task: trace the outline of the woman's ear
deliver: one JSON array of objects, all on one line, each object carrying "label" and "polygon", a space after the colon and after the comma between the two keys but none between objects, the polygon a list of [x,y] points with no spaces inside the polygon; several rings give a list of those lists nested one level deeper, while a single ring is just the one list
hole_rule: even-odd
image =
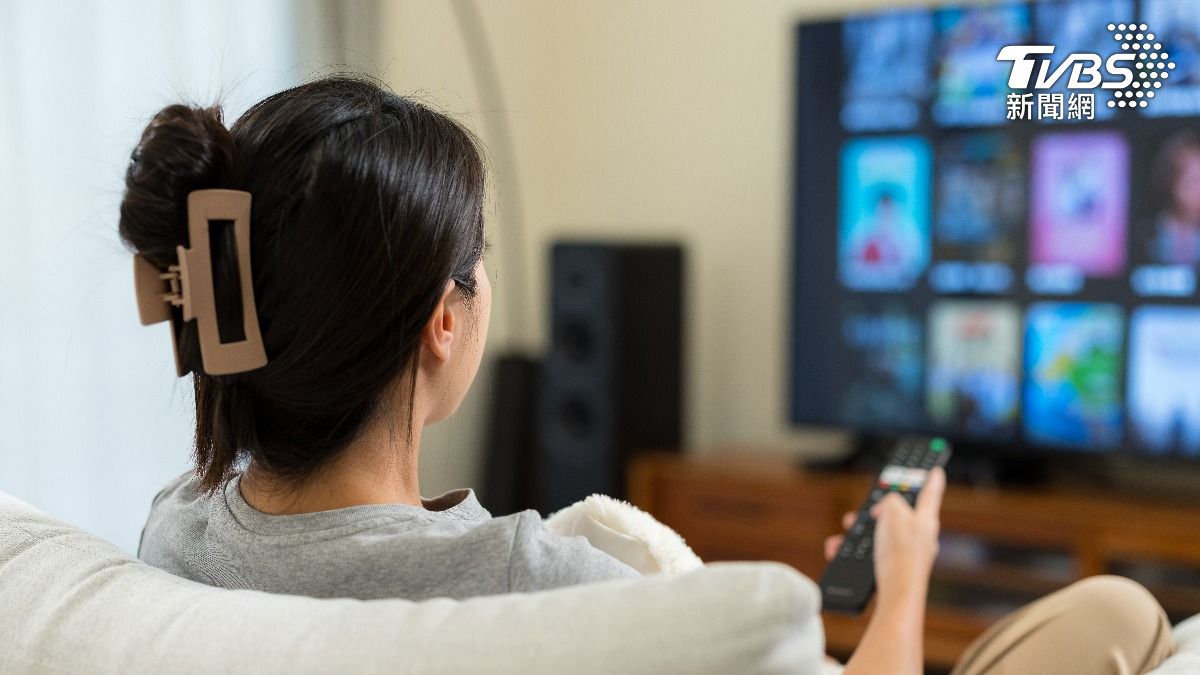
[{"label": "woman's ear", "polygon": [[460,305],[454,301],[453,293],[456,287],[454,281],[449,281],[422,332],[422,343],[433,357],[439,361],[446,362],[450,357],[455,336],[462,317],[459,316]]}]

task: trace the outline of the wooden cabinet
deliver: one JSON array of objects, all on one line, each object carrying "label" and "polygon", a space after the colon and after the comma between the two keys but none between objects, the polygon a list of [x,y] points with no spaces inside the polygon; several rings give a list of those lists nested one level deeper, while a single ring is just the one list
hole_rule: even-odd
[{"label": "wooden cabinet", "polygon": [[[950,485],[943,504],[941,553],[931,580],[925,651],[930,668],[947,669],[975,637],[1004,613],[1084,576],[1116,572],[1139,580],[1153,592],[1175,621],[1200,612],[1200,507],[1097,494],[1078,488],[986,489]],[[766,454],[725,452],[694,455],[647,455],[634,460],[628,476],[630,500],[679,532],[705,561],[762,559],[786,562],[813,579],[819,579],[825,564],[822,552],[823,538],[840,531],[841,514],[858,508],[873,477],[864,474],[804,471],[787,458]],[[865,627],[866,618],[824,614],[829,653],[845,657],[852,651]]]}]

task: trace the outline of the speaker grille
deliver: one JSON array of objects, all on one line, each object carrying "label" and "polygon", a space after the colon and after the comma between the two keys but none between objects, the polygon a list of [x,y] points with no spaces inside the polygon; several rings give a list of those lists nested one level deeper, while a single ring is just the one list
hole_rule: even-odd
[{"label": "speaker grille", "polygon": [[650,445],[662,448],[679,445],[682,293],[682,252],[678,246],[643,246],[592,244],[558,244],[552,248],[551,275],[551,347],[545,362],[538,411],[542,450],[541,472],[545,510],[553,511],[595,492],[622,497],[624,465],[630,451]]}]

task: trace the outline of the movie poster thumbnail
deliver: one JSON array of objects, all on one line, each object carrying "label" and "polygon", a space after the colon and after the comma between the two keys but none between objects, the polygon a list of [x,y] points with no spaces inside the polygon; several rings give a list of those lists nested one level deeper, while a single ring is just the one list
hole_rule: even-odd
[{"label": "movie poster thumbnail", "polygon": [[1195,266],[1200,264],[1200,131],[1185,128],[1169,136],[1156,148],[1149,176],[1142,189],[1149,198],[1149,211],[1136,220],[1138,227],[1138,241],[1132,244],[1138,259],[1149,264]]},{"label": "movie poster thumbnail", "polygon": [[[1153,101],[1145,108],[1139,108],[1139,112],[1149,117],[1174,116],[1188,116],[1200,114],[1200,0],[1143,0],[1143,22],[1154,36],[1151,53],[1159,55],[1164,68],[1158,70],[1160,77],[1164,77]],[[1149,58],[1140,56],[1144,64]],[[1174,64],[1169,69],[1165,64]]]},{"label": "movie poster thumbnail", "polygon": [[1034,141],[1032,149],[1032,191],[1030,203],[1030,263],[1036,265],[1070,265],[1085,276],[1110,277],[1122,273],[1126,260],[1126,234],[1129,200],[1129,150],[1124,136],[1118,132],[1099,132],[1059,133],[1043,134]]},{"label": "movie poster thumbnail", "polygon": [[1030,307],[1027,314],[1023,416],[1026,436],[1032,443],[1092,451],[1111,449],[1121,443],[1122,417],[1120,382],[1123,340],[1123,310],[1117,305],[1093,303],[1037,303]]},{"label": "movie poster thumbnail", "polygon": [[842,283],[850,289],[869,291],[896,291],[910,289],[927,267],[930,256],[930,212],[931,152],[927,141],[919,137],[903,136],[851,140],[844,146],[841,155],[841,179],[839,245],[839,272]]},{"label": "movie poster thumbnail", "polygon": [[935,27],[937,35],[936,70],[936,94],[933,109],[934,121],[943,126],[1002,125],[1006,120],[1006,96],[1008,92],[1009,64],[996,59],[999,45],[1027,44],[1030,31],[1029,8],[1020,4],[1004,4],[987,7],[941,9],[935,13]]},{"label": "movie poster thumbnail", "polygon": [[1191,456],[1200,456],[1200,382],[1200,309],[1192,307],[1161,307],[1149,306],[1135,310],[1131,318],[1127,401],[1130,423],[1132,444],[1158,454],[1176,453]]},{"label": "movie poster thumbnail", "polygon": [[1024,158],[1009,137],[999,133],[985,132],[947,137],[938,144],[936,180],[936,203],[934,225],[934,252],[937,260],[1015,263],[1018,256],[1018,237],[1026,216],[1026,175]]},{"label": "movie poster thumbnail", "polygon": [[848,351],[844,358],[850,378],[840,400],[840,414],[844,422],[859,427],[895,428],[911,428],[922,415],[920,394],[923,372],[922,324],[918,317],[902,304],[896,303],[873,310],[860,305],[843,313],[842,340]]},{"label": "movie poster thumbnail", "polygon": [[[1105,62],[1111,55],[1121,52],[1121,43],[1115,41],[1107,26],[1117,20],[1135,16],[1132,0],[1090,0],[1086,2],[1075,0],[1052,0],[1036,3],[1034,7],[1037,43],[1055,46],[1055,52],[1047,66],[1047,72],[1051,73],[1060,65],[1067,54],[1079,53],[1096,54]],[[1093,119],[1107,119],[1114,116],[1118,110],[1105,105],[1109,96],[1096,96]],[[1072,92],[1066,88],[1071,73],[1065,72],[1046,92],[1062,94],[1065,102]],[[1053,121],[1042,116],[1042,121]]]},{"label": "movie poster thumbnail", "polygon": [[919,123],[923,104],[928,99],[931,88],[931,55],[933,20],[929,11],[898,11],[882,15],[847,20],[844,25],[844,41],[846,76],[841,119],[844,127],[850,132],[901,130],[911,129]]},{"label": "movie poster thumbnail", "polygon": [[936,303],[930,308],[927,391],[927,411],[932,424],[948,431],[978,437],[1007,437],[1016,430],[1019,395],[1020,353],[1020,311],[1014,303],[994,301],[945,300]]}]

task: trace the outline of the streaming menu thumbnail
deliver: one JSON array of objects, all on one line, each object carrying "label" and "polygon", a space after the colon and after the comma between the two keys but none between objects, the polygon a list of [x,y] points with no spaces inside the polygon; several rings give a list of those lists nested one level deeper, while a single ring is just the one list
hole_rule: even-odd
[{"label": "streaming menu thumbnail", "polygon": [[1134,310],[1131,320],[1128,381],[1128,402],[1132,442],[1155,453],[1176,452],[1191,456],[1200,455],[1200,308],[1149,306]]},{"label": "streaming menu thumbnail", "polygon": [[1139,219],[1143,226],[1141,234],[1145,243],[1142,253],[1147,261],[1153,264],[1194,266],[1200,263],[1200,134],[1196,130],[1186,129],[1168,136],[1157,151],[1147,190],[1154,202],[1154,209],[1149,218]]},{"label": "streaming menu thumbnail", "polygon": [[1129,151],[1124,136],[1116,132],[1046,133],[1034,140],[1032,152],[1032,189],[1030,209],[1030,264],[1036,266],[1068,267],[1085,276],[1112,277],[1122,272],[1126,261],[1126,236],[1129,194]]},{"label": "streaming menu thumbnail", "polygon": [[1025,375],[1023,410],[1026,435],[1032,442],[1095,451],[1109,449],[1121,441],[1122,418],[1120,380],[1123,339],[1123,310],[1117,305],[1093,303],[1036,303],[1028,311],[1026,329]]},{"label": "streaming menu thumbnail", "polygon": [[[1097,54],[1104,62],[1112,55],[1121,51],[1120,42],[1114,41],[1106,26],[1115,21],[1124,21],[1134,16],[1133,0],[1089,0],[1083,3],[1076,0],[1047,0],[1034,4],[1037,44],[1054,45],[1056,55],[1078,53]],[[1062,94],[1065,102],[1073,92],[1067,88],[1069,73],[1061,77],[1049,88],[1048,93]],[[1094,107],[1094,119],[1108,119],[1114,116],[1118,109],[1103,105],[1102,98],[1098,97],[1099,104]],[[1062,62],[1060,56],[1056,56],[1047,67],[1051,70]],[[1049,117],[1041,117],[1042,121],[1054,121]]]},{"label": "streaming menu thumbnail", "polygon": [[851,132],[912,129],[920,120],[922,107],[931,90],[930,66],[933,23],[931,14],[926,11],[905,10],[872,17],[847,20],[844,26],[844,42],[846,73],[841,121],[844,127]]},{"label": "streaming menu thumbnail", "polygon": [[921,417],[920,393],[923,373],[922,344],[922,326],[920,320],[902,304],[890,303],[882,308],[870,309],[860,305],[843,313],[842,338],[850,353],[843,357],[849,377],[841,398],[840,413],[844,422],[858,426],[896,428],[911,426]]},{"label": "streaming menu thumbnail", "polygon": [[1005,101],[1008,88],[1009,66],[996,60],[998,45],[1025,44],[1030,31],[1028,7],[1018,4],[1007,4],[987,7],[941,9],[935,13],[935,26],[938,38],[936,99],[932,111],[935,121],[942,126],[968,126],[1002,124],[1006,119]]},{"label": "streaming menu thumbnail", "polygon": [[936,205],[934,231],[935,255],[937,260],[998,262],[1009,264],[1016,262],[1018,251],[1017,237],[1026,215],[1026,178],[1024,158],[1007,135],[989,132],[950,136],[938,144],[938,159],[936,175]]},{"label": "streaming menu thumbnail", "polygon": [[927,407],[930,420],[939,427],[974,436],[1006,437],[1015,431],[1018,409],[1020,357],[1020,313],[1014,302],[945,300],[933,304],[929,314],[929,333]]},{"label": "streaming menu thumbnail", "polygon": [[1153,51],[1165,55],[1163,59],[1174,64],[1174,68],[1165,68],[1159,71],[1160,75],[1165,74],[1168,79],[1156,90],[1157,94],[1153,104],[1138,111],[1149,117],[1192,115],[1200,114],[1200,0],[1143,0],[1143,21],[1154,34],[1155,45],[1161,45],[1161,49],[1156,47]]},{"label": "streaming menu thumbnail", "polygon": [[839,232],[839,275],[844,286],[856,290],[892,291],[910,289],[927,267],[930,257],[930,212],[931,152],[927,141],[915,135],[851,140],[844,146],[841,155],[841,212]]}]

